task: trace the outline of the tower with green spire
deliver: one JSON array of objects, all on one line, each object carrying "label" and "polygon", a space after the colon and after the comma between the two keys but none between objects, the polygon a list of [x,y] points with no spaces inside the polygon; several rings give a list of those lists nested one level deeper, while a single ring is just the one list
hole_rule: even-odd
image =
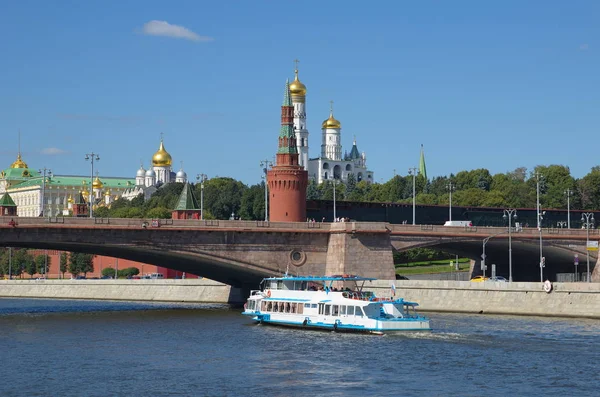
[{"label": "tower with green spire", "polygon": [[308,181],[308,172],[299,163],[299,156],[293,122],[294,109],[291,98],[289,81],[286,81],[283,103],[281,107],[281,125],[278,140],[278,149],[276,155],[276,164],[267,173],[267,180],[269,192],[269,221],[274,222],[304,222],[306,218],[306,193]]},{"label": "tower with green spire", "polygon": [[425,162],[425,158],[424,153],[423,144],[421,144],[421,149],[419,167],[419,172],[425,179],[426,182],[427,180],[427,175]]},{"label": "tower with green spire", "polygon": [[298,156],[297,144],[293,124],[293,114],[294,110],[291,98],[289,80],[286,80],[284,98],[281,109],[281,124],[279,136],[279,141],[277,162],[279,165],[279,154],[296,155],[296,161]]}]

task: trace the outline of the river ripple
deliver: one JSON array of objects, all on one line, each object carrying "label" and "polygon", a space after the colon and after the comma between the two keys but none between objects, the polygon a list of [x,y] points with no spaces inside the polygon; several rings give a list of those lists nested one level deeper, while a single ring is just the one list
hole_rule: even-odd
[{"label": "river ripple", "polygon": [[387,336],[373,336],[297,330],[251,324],[238,310],[220,305],[44,300],[0,299],[0,354],[2,365],[2,396],[271,396],[313,395],[318,396],[439,396],[453,395],[468,396],[541,395],[546,396],[597,396],[600,384],[596,361],[600,355],[600,321],[571,319],[429,313],[434,331]]}]

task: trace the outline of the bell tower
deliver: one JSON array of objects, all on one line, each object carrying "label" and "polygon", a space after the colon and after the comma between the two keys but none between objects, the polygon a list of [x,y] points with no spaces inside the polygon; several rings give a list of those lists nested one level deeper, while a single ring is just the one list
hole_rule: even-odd
[{"label": "bell tower", "polygon": [[278,150],[276,156],[276,164],[268,171],[267,176],[270,197],[269,204],[269,219],[274,222],[304,222],[306,218],[306,196],[308,173],[299,163],[299,156],[296,135],[294,129],[294,108],[291,98],[289,81],[286,82],[283,105],[281,107],[281,126],[278,141]]}]

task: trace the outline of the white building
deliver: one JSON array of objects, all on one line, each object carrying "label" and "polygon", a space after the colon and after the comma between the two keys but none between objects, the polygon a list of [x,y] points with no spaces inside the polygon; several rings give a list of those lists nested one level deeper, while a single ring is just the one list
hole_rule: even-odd
[{"label": "white building", "polygon": [[100,179],[98,175],[92,180],[90,176],[72,175],[53,175],[48,172],[45,178],[36,169],[30,169],[22,159],[20,151],[16,160],[9,167],[0,172],[0,197],[7,191],[17,206],[17,215],[25,217],[35,217],[43,215],[47,217],[70,215],[76,197],[81,193],[87,202],[91,191],[94,209],[104,206],[110,206],[116,199],[123,198],[131,200],[143,192],[145,200],[149,198],[161,185],[176,182],[186,183],[187,179],[186,173],[181,169],[176,173],[172,171],[172,157],[165,149],[161,138],[160,148],[152,157],[152,168],[146,170],[142,167],[137,171],[135,179],[131,178],[105,177]]},{"label": "white building", "polygon": [[182,168],[176,173],[172,171],[172,156],[166,151],[162,138],[160,144],[158,151],[153,155],[151,163],[153,165],[148,170],[144,170],[143,163],[137,171],[135,181],[135,186],[130,187],[122,196],[124,199],[132,200],[140,194],[144,194],[144,199],[149,199],[152,194],[162,185],[174,182],[187,183],[187,175]]},{"label": "white building", "polygon": [[315,180],[319,184],[325,181],[335,179],[347,181],[349,175],[353,174],[357,182],[364,180],[370,183],[374,181],[373,172],[367,169],[365,152],[359,153],[356,144],[356,137],[354,140],[352,149],[350,153],[346,153],[342,157],[341,130],[341,123],[333,117],[333,108],[331,108],[329,118],[322,122],[321,151],[319,157],[309,159],[309,135],[306,118],[306,86],[299,80],[297,67],[294,80],[290,85],[290,91],[294,108],[294,125],[299,155],[299,164],[307,170],[309,179]]}]

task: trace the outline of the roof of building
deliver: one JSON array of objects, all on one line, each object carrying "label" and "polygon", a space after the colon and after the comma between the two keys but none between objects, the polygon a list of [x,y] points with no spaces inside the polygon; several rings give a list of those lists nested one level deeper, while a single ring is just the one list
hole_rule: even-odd
[{"label": "roof of building", "polygon": [[198,210],[200,209],[197,202],[190,184],[186,183],[181,193],[177,204],[174,210]]},{"label": "roof of building", "polygon": [[[85,176],[56,176],[46,177],[46,187],[52,187],[71,186],[75,187],[85,186],[89,186],[90,182],[90,178]],[[104,177],[102,181],[103,188],[107,189],[122,188],[127,188],[135,185],[135,179],[131,178],[120,178]],[[42,178],[38,174],[36,177],[30,178],[21,183],[12,186],[11,189],[35,186],[42,186]]]},{"label": "roof of building", "polygon": [[16,205],[12,198],[10,196],[8,192],[6,192],[0,199],[0,206],[7,207],[16,207]]},{"label": "roof of building", "polygon": [[357,148],[356,141],[355,139],[349,156],[352,160],[360,159],[361,157],[361,156]]},{"label": "roof of building", "polygon": [[9,180],[27,180],[33,177],[38,177],[40,174],[36,171],[32,169],[24,168],[7,168],[0,173],[0,177]]}]

